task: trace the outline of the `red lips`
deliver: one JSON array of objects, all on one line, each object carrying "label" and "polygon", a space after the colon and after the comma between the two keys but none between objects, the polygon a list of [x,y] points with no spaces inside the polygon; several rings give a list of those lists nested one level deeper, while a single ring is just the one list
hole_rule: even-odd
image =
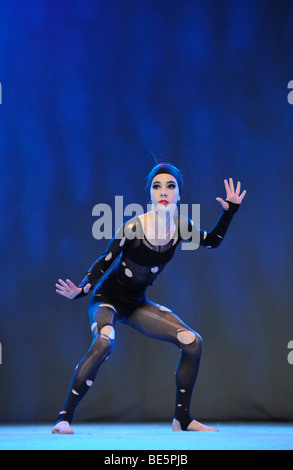
[{"label": "red lips", "polygon": [[169,201],[164,200],[161,200],[160,203],[165,205],[170,203],[167,202]]}]

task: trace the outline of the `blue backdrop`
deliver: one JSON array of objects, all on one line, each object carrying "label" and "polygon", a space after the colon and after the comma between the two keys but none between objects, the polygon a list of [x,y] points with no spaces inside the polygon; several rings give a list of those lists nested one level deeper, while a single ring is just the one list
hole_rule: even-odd
[{"label": "blue backdrop", "polygon": [[[185,185],[181,202],[201,204],[201,226],[210,230],[222,211],[215,197],[225,197],[223,179],[231,177],[241,181],[247,195],[223,244],[216,250],[177,251],[175,257],[148,293],[149,298],[171,308],[204,338],[204,347],[201,368],[191,410],[196,419],[215,420],[253,419],[258,420],[293,419],[292,396],[293,365],[288,360],[288,342],[293,340],[292,317],[292,141],[293,107],[288,101],[288,82],[293,79],[293,5],[292,1],[256,0],[139,0],[52,0],[0,2],[0,80],[2,87],[2,103],[0,107],[0,162],[1,311],[0,418],[2,422],[53,421],[63,402],[74,368],[89,346],[91,337],[87,314],[88,298],[71,302],[55,293],[55,283],[59,277],[79,282],[93,261],[102,253],[109,241],[94,239],[92,208],[100,202],[114,205],[115,195],[123,195],[125,205],[135,202],[146,206],[148,199],[144,191],[144,179],[154,162],[151,152],[160,160],[170,161],[184,172]],[[174,375],[179,353],[172,345],[154,341],[122,325],[117,328],[117,339],[111,359],[102,367],[94,386],[77,410],[77,420],[172,420],[175,389]]]}]

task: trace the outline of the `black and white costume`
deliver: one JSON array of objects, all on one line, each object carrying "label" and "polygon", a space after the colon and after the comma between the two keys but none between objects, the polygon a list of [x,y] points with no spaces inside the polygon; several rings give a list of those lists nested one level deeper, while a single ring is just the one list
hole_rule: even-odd
[{"label": "black and white costume", "polygon": [[[182,240],[180,225],[187,223],[191,239],[193,230],[199,231],[200,245],[209,248],[216,248],[223,240],[234,214],[240,205],[229,202],[229,210],[223,211],[217,223],[209,232],[196,228],[190,219],[179,215],[174,218],[176,229],[175,234],[166,245],[154,246],[146,239],[140,217],[134,217],[122,225],[103,253],[92,265],[79,286],[83,288],[90,282],[92,294],[89,305],[89,314],[93,339],[90,349],[76,367],[65,402],[56,421],[72,421],[75,408],[93,384],[100,366],[110,355],[114,346],[116,322],[122,322],[151,337],[175,344],[181,350],[181,357],[176,372],[176,399],[174,416],[179,422],[184,431],[193,419],[190,414],[190,403],[199,368],[202,348],[202,338],[168,308],[151,301],[146,297],[146,288],[152,284],[172,258],[177,247]],[[83,290],[75,299],[86,295]]]}]

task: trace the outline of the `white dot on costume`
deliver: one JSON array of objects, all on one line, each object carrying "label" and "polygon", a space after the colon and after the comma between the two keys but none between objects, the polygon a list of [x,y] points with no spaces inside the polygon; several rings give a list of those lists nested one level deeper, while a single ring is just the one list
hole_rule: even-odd
[{"label": "white dot on costume", "polygon": [[184,331],[178,331],[177,336],[178,340],[183,344],[190,344],[194,342],[196,337],[195,338],[195,334],[191,331],[187,330],[182,330]]},{"label": "white dot on costume", "polygon": [[179,404],[176,406],[181,407],[182,407],[182,404]]},{"label": "white dot on costume", "polygon": [[126,266],[126,264],[123,260],[122,265],[125,266]]},{"label": "white dot on costume", "polygon": [[66,411],[61,411],[59,414],[61,415],[66,414]]},{"label": "white dot on costume", "polygon": [[181,393],[185,393],[187,391],[183,389],[180,390]]},{"label": "white dot on costume", "polygon": [[105,257],[105,261],[107,261],[111,259],[112,258],[112,254],[110,251],[109,254]]},{"label": "white dot on costume", "polygon": [[161,305],[159,309],[160,311],[171,312],[171,310],[169,308],[162,306]]},{"label": "white dot on costume", "polygon": [[158,272],[159,268],[159,267],[156,266],[151,268],[151,272],[154,273]]},{"label": "white dot on costume", "polygon": [[133,275],[130,269],[129,268],[125,268],[125,273],[128,277],[132,277]]},{"label": "white dot on costume", "polygon": [[121,240],[119,244],[121,248],[124,244],[126,239],[125,235]]},{"label": "white dot on costume", "polygon": [[90,387],[93,385],[93,381],[91,380],[86,380],[86,384],[89,388]]},{"label": "white dot on costume", "polygon": [[217,237],[221,239],[223,239],[223,237],[217,234]]},{"label": "white dot on costume", "polygon": [[80,393],[76,392],[77,391],[73,389],[71,390],[73,394],[78,396],[79,394]]},{"label": "white dot on costume", "polygon": [[91,331],[94,332],[97,328],[97,322],[96,322],[94,323],[93,323],[91,327]]},{"label": "white dot on costume", "polygon": [[115,339],[115,331],[112,325],[106,325],[101,329],[100,334],[106,336],[106,339]]}]

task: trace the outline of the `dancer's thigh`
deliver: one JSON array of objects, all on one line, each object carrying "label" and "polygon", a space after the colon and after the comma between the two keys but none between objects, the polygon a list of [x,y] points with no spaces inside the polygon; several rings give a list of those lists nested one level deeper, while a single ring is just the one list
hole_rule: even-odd
[{"label": "dancer's thigh", "polygon": [[125,323],[144,334],[153,338],[174,343],[179,346],[182,344],[191,344],[195,339],[197,334],[182,321],[173,311],[166,307],[147,299],[144,303],[140,304],[137,308],[133,310],[126,320]]},{"label": "dancer's thigh", "polygon": [[118,317],[117,308],[111,301],[103,301],[91,302],[89,306],[89,313],[91,329],[94,338],[99,334],[105,334],[114,340],[115,330],[115,325]]}]

